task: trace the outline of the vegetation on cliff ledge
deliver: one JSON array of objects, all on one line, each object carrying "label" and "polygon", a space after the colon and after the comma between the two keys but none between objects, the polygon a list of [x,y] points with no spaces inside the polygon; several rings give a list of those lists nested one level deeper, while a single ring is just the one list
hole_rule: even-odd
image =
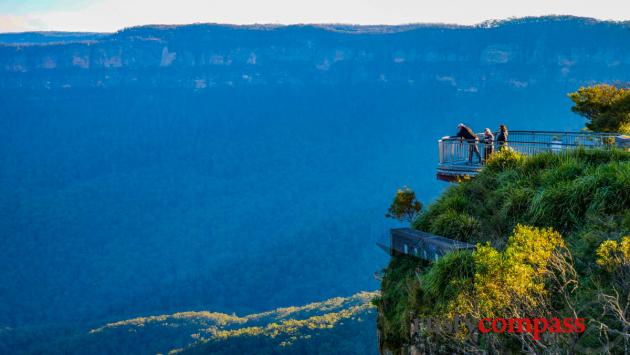
[{"label": "vegetation on cliff ledge", "polygon": [[[577,150],[563,155],[548,153],[526,157],[509,150],[499,152],[476,178],[451,186],[411,223],[414,228],[464,241],[477,243],[476,251],[452,253],[433,264],[409,257],[394,257],[385,271],[382,286],[382,297],[375,299],[379,309],[378,324],[384,347],[396,352],[409,345],[421,343],[425,352],[541,352],[621,352],[628,347],[630,272],[630,203],[630,151],[612,150]],[[579,334],[553,334],[536,341],[526,334],[488,334],[473,340],[461,332],[433,335],[420,328],[415,340],[411,338],[411,322],[417,318],[451,319],[456,315],[480,319],[484,317],[558,317],[587,318],[586,332]]]}]

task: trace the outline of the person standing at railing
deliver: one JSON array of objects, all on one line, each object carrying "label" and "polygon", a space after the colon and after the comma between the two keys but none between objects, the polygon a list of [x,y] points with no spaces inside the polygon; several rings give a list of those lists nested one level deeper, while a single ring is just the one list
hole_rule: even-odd
[{"label": "person standing at railing", "polygon": [[494,136],[490,129],[489,128],[485,128],[483,140],[484,148],[484,164],[486,164],[492,154],[493,154],[494,150]]},{"label": "person standing at railing", "polygon": [[506,126],[502,124],[501,124],[499,128],[499,132],[497,136],[497,141],[499,146],[499,150],[501,150],[508,145],[508,131]]},{"label": "person standing at railing", "polygon": [[463,142],[464,138],[468,143],[469,147],[469,151],[468,164],[472,164],[473,151],[476,154],[479,160],[479,164],[481,164],[482,160],[478,146],[479,139],[475,133],[468,127],[461,123],[458,126],[458,132],[455,137],[459,137]]}]

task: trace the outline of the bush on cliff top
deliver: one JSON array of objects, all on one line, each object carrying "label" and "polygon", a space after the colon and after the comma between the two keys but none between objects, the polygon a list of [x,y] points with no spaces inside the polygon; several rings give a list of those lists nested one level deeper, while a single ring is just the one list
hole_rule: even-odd
[{"label": "bush on cliff top", "polygon": [[[380,313],[378,322],[386,347],[395,351],[409,342],[409,325],[413,317],[443,316],[466,313],[466,309],[496,314],[546,311],[560,315],[568,309],[566,301],[580,309],[581,315],[595,321],[609,305],[593,304],[592,300],[601,295],[628,294],[628,272],[611,271],[601,260],[611,246],[621,245],[623,236],[630,235],[630,152],[619,150],[586,150],[580,149],[562,155],[547,153],[524,157],[510,151],[499,152],[476,178],[451,186],[412,223],[413,227],[436,234],[480,244],[475,251],[450,254],[432,265],[416,259],[394,257],[386,270],[382,288],[383,298],[378,302]],[[554,345],[563,350],[565,346],[599,344],[602,335],[588,332],[578,339],[564,338]],[[560,290],[552,281],[555,273],[570,275],[579,287]],[[502,346],[516,349],[524,345],[495,337],[487,340],[486,350]],[[529,298],[541,301],[534,309],[510,309],[515,305],[524,305]],[[606,323],[611,330],[621,324],[619,319]],[[614,297],[604,299],[613,304]],[[519,293],[522,298],[513,300]],[[469,303],[474,297],[476,304]]]},{"label": "bush on cliff top", "polygon": [[546,153],[525,157],[508,150],[496,153],[487,166],[476,178],[450,187],[413,222],[414,227],[431,233],[470,242],[489,242],[495,246],[503,246],[509,233],[517,223],[543,227],[551,227],[567,235],[585,228],[588,220],[605,218],[620,221],[630,205],[630,152],[618,150],[591,150],[579,149],[563,155]]}]

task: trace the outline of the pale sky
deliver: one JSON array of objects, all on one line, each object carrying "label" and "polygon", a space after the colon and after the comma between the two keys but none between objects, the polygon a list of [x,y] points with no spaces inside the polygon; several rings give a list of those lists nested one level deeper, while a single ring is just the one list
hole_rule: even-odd
[{"label": "pale sky", "polygon": [[0,32],[46,30],[112,32],[125,27],[148,24],[181,24],[206,22],[241,24],[265,23],[280,24],[311,23],[386,24],[423,23],[442,23],[475,24],[486,20],[516,17],[547,15],[571,15],[613,20],[630,20],[630,0],[407,0],[177,0],[173,1],[155,0],[0,0]]}]

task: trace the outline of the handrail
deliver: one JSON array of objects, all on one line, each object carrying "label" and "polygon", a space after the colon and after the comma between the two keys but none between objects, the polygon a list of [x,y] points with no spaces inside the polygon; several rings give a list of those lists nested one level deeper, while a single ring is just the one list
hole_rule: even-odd
[{"label": "handrail", "polygon": [[577,131],[579,132],[571,131],[551,131],[529,130],[510,130],[509,133],[511,134],[528,132],[529,133],[555,134],[561,134],[584,135],[600,135],[604,136],[617,135],[620,133],[612,132],[603,132],[581,131]]},{"label": "handrail", "polygon": [[[463,143],[465,142],[470,143],[476,143],[480,145],[481,146],[489,146],[491,145],[483,142],[484,141],[475,140],[455,139],[444,139],[444,138],[439,141],[451,141]],[[511,143],[534,144],[541,144],[548,145],[553,143],[551,142],[545,142],[523,141],[519,141],[521,140],[515,141],[512,140],[507,143]],[[564,143],[560,142],[556,144],[558,144],[564,146],[571,146],[578,147],[585,146],[581,144],[569,143]],[[496,141],[493,146],[497,146]]]},{"label": "handrail", "polygon": [[[577,132],[573,131],[551,131],[529,130],[510,130],[509,135],[521,134],[521,133],[544,134],[559,134],[563,135],[568,134],[568,135],[597,136],[616,136],[620,134],[616,132],[602,132],[580,131]],[[483,136],[483,132],[480,132],[476,135]],[[496,130],[493,134],[497,134]]]},{"label": "handrail", "polygon": [[506,146],[522,154],[530,155],[542,152],[562,152],[580,147],[591,148],[603,148],[613,146],[618,133],[594,132],[569,132],[547,131],[509,131],[508,142],[496,142],[496,132],[494,143],[488,144],[483,142],[483,133],[478,133],[479,140],[468,140],[457,137],[447,136],[438,140],[439,160],[440,165],[454,164],[469,161],[471,156],[476,157],[475,146],[485,161],[488,156],[501,147]]}]

